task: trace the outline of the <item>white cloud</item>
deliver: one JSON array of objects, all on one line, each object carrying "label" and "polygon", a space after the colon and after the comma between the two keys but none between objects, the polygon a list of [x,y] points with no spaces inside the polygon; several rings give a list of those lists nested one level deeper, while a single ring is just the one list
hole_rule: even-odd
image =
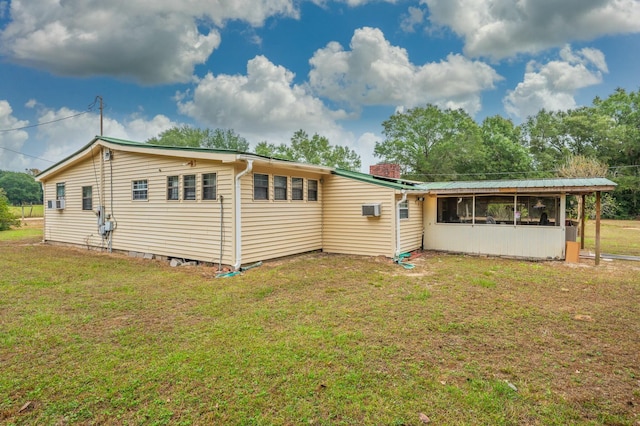
[{"label": "white cloud", "polygon": [[[381,0],[343,0],[347,5],[351,7],[355,7],[364,5],[368,3],[372,3]],[[397,0],[384,0],[385,2],[395,4]]]},{"label": "white cloud", "polygon": [[196,65],[204,63],[220,43],[220,35],[213,25],[222,26],[230,19],[242,20],[254,26],[262,25],[267,17],[278,15],[298,17],[292,0],[248,0],[226,1],[194,0],[187,2],[178,2],[171,0],[132,0],[125,2],[85,0],[37,2],[24,0],[15,0],[10,3],[12,21],[0,33],[0,53],[19,63],[46,69],[57,74],[74,76],[107,75],[132,79],[148,84],[189,81]]},{"label": "white cloud", "polygon": [[602,52],[596,49],[586,48],[576,52],[572,51],[568,45],[559,52],[560,60],[551,61],[544,65],[533,61],[528,63],[524,78],[513,91],[509,91],[503,100],[506,111],[510,114],[522,118],[536,114],[540,109],[553,110],[567,110],[577,106],[574,97],[576,90],[602,82],[602,72],[607,72],[607,66]]},{"label": "white cloud", "polygon": [[231,128],[250,140],[262,140],[281,137],[286,134],[288,139],[297,129],[304,129],[309,133],[330,131],[339,129],[334,120],[347,117],[343,111],[332,111],[325,107],[321,100],[311,95],[305,86],[293,84],[294,74],[282,66],[275,65],[263,56],[258,56],[247,63],[247,75],[214,75],[210,73],[198,82],[192,94],[187,92],[177,93],[179,111],[211,127]]},{"label": "white cloud", "polygon": [[480,96],[482,91],[493,88],[495,82],[502,78],[488,65],[478,61],[472,61],[457,54],[449,54],[446,59],[439,62],[428,63],[420,66],[412,64],[405,49],[390,44],[379,29],[365,27],[355,31],[350,44],[351,51],[346,51],[338,42],[331,42],[324,48],[317,50],[310,60],[312,68],[309,74],[310,86],[321,96],[356,107],[362,105],[403,105],[410,107],[432,103],[445,107],[463,108],[473,115],[481,109]]},{"label": "white cloud", "polygon": [[366,132],[359,136],[355,144],[357,146],[356,151],[361,157],[362,165],[362,171],[369,174],[369,166],[379,163],[379,159],[375,158],[374,154],[375,144],[384,140],[382,136],[370,132]]},{"label": "white cloud", "polygon": [[496,59],[512,56],[518,53],[535,53],[551,47],[559,46],[574,40],[590,40],[603,35],[634,33],[640,31],[640,2],[636,0],[565,0],[561,1],[541,0],[441,0],[420,0],[429,7],[431,23],[436,26],[448,27],[465,40],[465,53],[472,56],[487,56]]},{"label": "white cloud", "polygon": [[28,133],[24,130],[11,130],[29,125],[29,122],[25,120],[20,120],[13,116],[13,109],[7,100],[0,100],[0,131],[0,149],[0,170],[7,170],[22,171],[27,168],[30,162],[30,158],[19,153],[23,151],[23,147],[28,138]]},{"label": "white cloud", "polygon": [[414,7],[409,7],[407,14],[403,18],[400,25],[402,30],[405,32],[412,33],[415,31],[415,27],[423,23],[425,15],[425,11],[422,9]]}]

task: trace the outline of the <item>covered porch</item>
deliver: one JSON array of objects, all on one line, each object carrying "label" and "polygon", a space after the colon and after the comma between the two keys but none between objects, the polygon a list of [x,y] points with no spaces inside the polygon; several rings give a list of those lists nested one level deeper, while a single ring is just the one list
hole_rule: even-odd
[{"label": "covered porch", "polygon": [[[576,241],[576,221],[567,220],[567,196],[577,195],[583,198],[588,194],[597,193],[596,226],[596,264],[599,261],[600,192],[613,190],[617,184],[605,178],[581,178],[577,179],[550,179],[427,183],[420,186],[429,191],[424,208],[425,248],[432,250],[535,259],[565,259],[566,241]],[[582,232],[581,243],[584,248],[584,237]]]}]

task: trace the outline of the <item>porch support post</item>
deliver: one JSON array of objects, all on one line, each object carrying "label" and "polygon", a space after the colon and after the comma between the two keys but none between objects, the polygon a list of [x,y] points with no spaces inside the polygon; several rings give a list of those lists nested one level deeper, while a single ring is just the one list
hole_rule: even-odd
[{"label": "porch support post", "polygon": [[595,248],[595,266],[599,265],[600,261],[600,253],[601,255],[600,247],[600,238],[601,204],[601,191],[596,191],[596,225]]},{"label": "porch support post", "polygon": [[579,209],[580,221],[580,247],[583,251],[584,248],[585,240],[585,204],[586,196],[587,195],[583,194],[581,196]]}]

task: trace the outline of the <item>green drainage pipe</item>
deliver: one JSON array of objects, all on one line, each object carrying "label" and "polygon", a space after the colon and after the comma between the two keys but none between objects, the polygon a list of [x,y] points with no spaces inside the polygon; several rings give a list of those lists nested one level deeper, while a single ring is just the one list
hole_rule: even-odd
[{"label": "green drainage pipe", "polygon": [[394,262],[406,269],[412,269],[416,266],[410,263],[404,262],[404,258],[405,259],[410,257],[410,253],[401,253],[395,260],[394,258]]}]

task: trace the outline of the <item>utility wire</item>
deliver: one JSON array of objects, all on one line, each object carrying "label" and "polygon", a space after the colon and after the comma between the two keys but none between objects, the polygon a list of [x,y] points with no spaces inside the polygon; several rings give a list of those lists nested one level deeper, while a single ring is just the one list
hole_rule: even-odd
[{"label": "utility wire", "polygon": [[0,129],[0,133],[4,133],[14,131],[37,127],[44,125],[53,123],[73,118],[89,113],[92,110],[90,109],[86,111],[85,111],[69,116],[53,120],[32,125],[25,126],[16,128],[6,129]]},{"label": "utility wire", "polygon": [[53,161],[49,160],[35,156],[18,151],[14,150],[4,147],[0,146],[0,149],[2,149],[15,153],[25,156],[44,161],[51,163],[56,163]]}]

